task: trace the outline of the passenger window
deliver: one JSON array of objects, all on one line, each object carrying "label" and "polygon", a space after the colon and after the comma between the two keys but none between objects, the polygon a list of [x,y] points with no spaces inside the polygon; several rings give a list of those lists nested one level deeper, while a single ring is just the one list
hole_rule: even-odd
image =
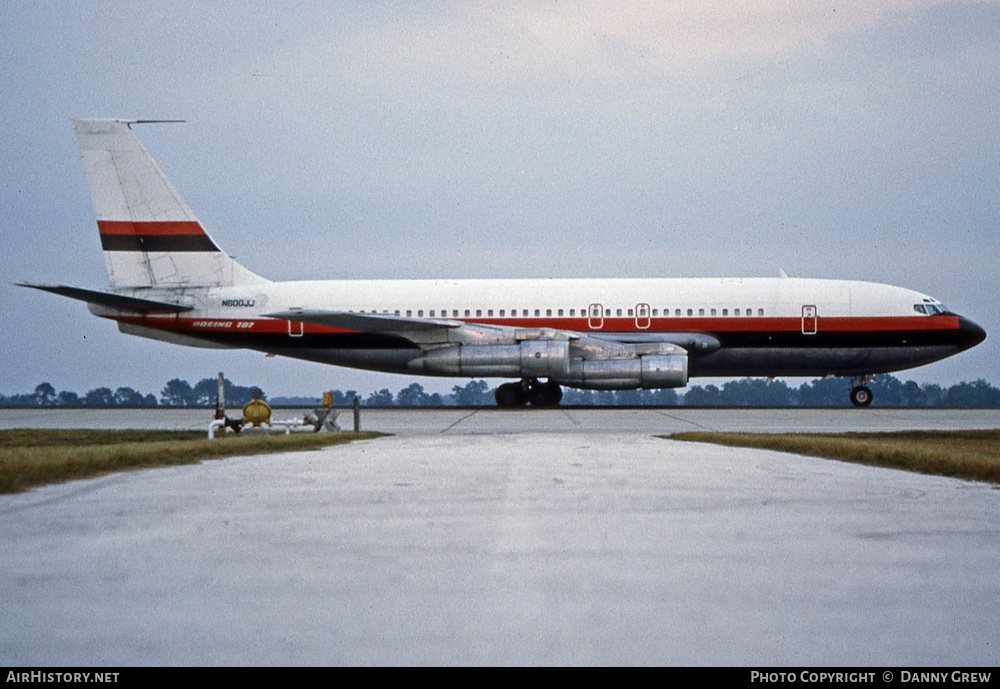
[{"label": "passenger window", "polygon": [[420,310],[418,310],[417,315],[419,317],[423,317],[424,313],[422,309]]},{"label": "passenger window", "polygon": [[715,317],[717,314],[716,309],[714,308],[712,308],[710,312],[711,317]]},{"label": "passenger window", "polygon": [[734,316],[738,316],[737,317],[741,315],[740,309],[736,308],[738,309],[734,309]]},{"label": "passenger window", "polygon": [[752,316],[752,309],[749,308],[745,310],[745,316]]},{"label": "passenger window", "polygon": [[722,315],[723,317],[727,317],[728,315],[728,309],[724,309],[726,308],[722,309]]},{"label": "passenger window", "polygon": [[412,317],[412,310],[407,310],[406,312],[406,316],[408,317]]},{"label": "passenger window", "polygon": [[435,317],[435,310],[430,310],[428,315],[430,316],[428,317]]},{"label": "passenger window", "polygon": [[564,315],[564,311],[563,309],[559,309],[557,313],[557,315],[561,317]]},{"label": "passenger window", "polygon": [[657,315],[658,317],[658,309],[653,309],[652,312],[652,316],[656,317]]},{"label": "passenger window", "polygon": [[687,315],[689,316],[693,316],[693,309],[687,309]]},{"label": "passenger window", "polygon": [[705,310],[704,308],[700,308],[699,311],[699,316],[704,316],[705,314]]},{"label": "passenger window", "polygon": [[471,313],[469,309],[466,309],[464,312],[465,317],[470,317]]},{"label": "passenger window", "polygon": [[761,307],[759,310],[758,308],[758,316],[764,316],[764,311]]},{"label": "passenger window", "polygon": [[552,311],[551,309],[547,309],[546,312],[546,316],[550,316],[552,315]]},{"label": "passenger window", "polygon": [[476,315],[477,317],[481,317],[482,315],[482,311],[481,309],[477,309],[476,311]]}]

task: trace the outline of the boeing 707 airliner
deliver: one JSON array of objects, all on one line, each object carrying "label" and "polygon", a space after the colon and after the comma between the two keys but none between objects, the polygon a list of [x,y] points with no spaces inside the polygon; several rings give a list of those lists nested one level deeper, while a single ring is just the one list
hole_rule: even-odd
[{"label": "boeing 707 airliner", "polygon": [[606,390],[676,388],[699,376],[842,376],[852,378],[851,403],[869,406],[873,394],[865,384],[875,375],[928,364],[975,346],[987,336],[979,325],[948,310],[935,298],[904,288],[868,282],[793,278],[414,280],[271,281],[248,270],[218,247],[131,130],[141,120],[76,120],[74,124],[96,218],[110,285],[109,291],[33,283],[28,286],[87,302],[93,314],[115,321],[122,332],[183,345],[248,349],[328,364],[395,373],[514,379],[496,388],[498,406],[557,405],[564,387]]}]

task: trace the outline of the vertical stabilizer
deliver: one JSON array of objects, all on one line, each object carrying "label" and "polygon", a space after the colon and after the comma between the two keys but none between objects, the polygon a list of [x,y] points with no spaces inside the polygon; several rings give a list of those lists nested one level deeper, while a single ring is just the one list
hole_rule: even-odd
[{"label": "vertical stabilizer", "polygon": [[188,286],[217,286],[256,283],[267,281],[247,270],[219,249],[132,131],[133,120],[75,120],[74,125],[99,230],[110,284],[114,288],[172,288]]}]

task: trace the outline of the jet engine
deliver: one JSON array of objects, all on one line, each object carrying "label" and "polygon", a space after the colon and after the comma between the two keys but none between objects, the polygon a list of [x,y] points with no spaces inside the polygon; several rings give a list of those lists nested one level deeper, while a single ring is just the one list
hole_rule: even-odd
[{"label": "jet engine", "polygon": [[682,387],[688,383],[688,361],[687,352],[681,352],[661,354],[651,354],[630,358],[616,358],[589,360],[583,359],[572,360],[568,376],[553,376],[552,380],[566,386],[585,389],[602,389],[613,390],[643,388],[648,389]]},{"label": "jet engine", "polygon": [[526,340],[516,344],[467,345],[461,344],[439,348],[428,351],[409,365],[411,369],[440,374],[470,376],[535,378],[542,377],[557,378],[566,376],[570,369],[570,352],[569,341],[547,340]]},{"label": "jet engine", "polygon": [[456,344],[429,350],[409,364],[410,370],[447,375],[520,378],[524,380],[546,378],[558,384],[582,389],[649,389],[683,387],[688,382],[688,355],[685,349],[675,344],[663,342],[647,343],[626,343],[601,341],[588,338],[576,340],[534,339],[523,340],[515,344]]}]

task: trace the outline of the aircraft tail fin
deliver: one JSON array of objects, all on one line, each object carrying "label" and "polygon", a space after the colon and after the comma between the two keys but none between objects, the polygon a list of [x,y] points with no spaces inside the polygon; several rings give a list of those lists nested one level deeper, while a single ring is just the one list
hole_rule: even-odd
[{"label": "aircraft tail fin", "polygon": [[171,288],[191,286],[218,286],[268,282],[245,268],[219,249],[130,128],[137,120],[73,120],[101,239],[109,281],[112,288]]}]

